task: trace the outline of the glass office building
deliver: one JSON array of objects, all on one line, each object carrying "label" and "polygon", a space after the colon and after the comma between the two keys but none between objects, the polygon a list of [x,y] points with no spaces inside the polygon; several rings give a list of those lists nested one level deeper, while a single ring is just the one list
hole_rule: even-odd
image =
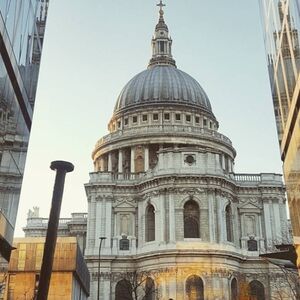
[{"label": "glass office building", "polygon": [[[300,104],[300,56],[299,41],[300,19],[300,5],[299,0],[260,0],[261,15],[264,28],[264,36],[267,54],[268,64],[275,116],[279,141],[288,196],[290,215],[292,224],[294,240],[295,244],[300,244],[300,116],[299,112]],[[300,253],[300,249],[296,252]]]},{"label": "glass office building", "polygon": [[0,0],[0,256],[9,261],[13,236],[26,157],[31,125],[36,92],[38,75],[49,0]]}]

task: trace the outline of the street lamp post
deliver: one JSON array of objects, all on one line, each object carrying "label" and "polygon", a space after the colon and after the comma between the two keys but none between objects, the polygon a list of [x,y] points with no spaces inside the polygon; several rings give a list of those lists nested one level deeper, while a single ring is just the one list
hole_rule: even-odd
[{"label": "street lamp post", "polygon": [[99,249],[98,260],[98,281],[97,296],[97,300],[100,300],[100,258],[101,248],[103,240],[107,239],[105,238],[107,237],[102,237],[98,238],[100,239]]}]

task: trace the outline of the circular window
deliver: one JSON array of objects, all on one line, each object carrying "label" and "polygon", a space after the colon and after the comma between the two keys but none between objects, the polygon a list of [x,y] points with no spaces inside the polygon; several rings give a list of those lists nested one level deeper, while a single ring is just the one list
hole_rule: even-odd
[{"label": "circular window", "polygon": [[194,163],[195,162],[195,158],[191,155],[187,155],[185,161],[187,163],[190,165]]}]

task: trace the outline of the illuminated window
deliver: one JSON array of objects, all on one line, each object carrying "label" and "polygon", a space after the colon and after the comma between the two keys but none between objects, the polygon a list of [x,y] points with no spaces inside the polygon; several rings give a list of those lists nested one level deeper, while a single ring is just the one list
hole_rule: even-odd
[{"label": "illuminated window", "polygon": [[204,300],[204,287],[202,279],[199,276],[195,275],[191,275],[186,281],[186,295],[188,300]]},{"label": "illuminated window", "polygon": [[265,300],[265,294],[264,287],[262,283],[256,280],[252,280],[249,285],[249,289],[250,299],[261,300]]},{"label": "illuminated window", "polygon": [[155,210],[153,206],[154,205],[149,204],[146,209],[146,220],[145,218],[146,223],[145,226],[146,230],[145,234],[146,242],[153,241],[155,240]]},{"label": "illuminated window", "polygon": [[226,223],[226,227],[227,241],[232,242],[233,242],[233,236],[232,219],[232,213],[231,206],[229,203],[226,207],[225,212]]},{"label": "illuminated window", "polygon": [[199,207],[197,203],[193,200],[190,200],[185,203],[184,208],[184,238],[200,238],[199,227]]}]

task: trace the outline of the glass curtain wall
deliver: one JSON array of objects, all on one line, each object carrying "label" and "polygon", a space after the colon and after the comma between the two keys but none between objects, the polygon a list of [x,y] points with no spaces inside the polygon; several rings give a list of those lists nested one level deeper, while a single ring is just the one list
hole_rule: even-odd
[{"label": "glass curtain wall", "polygon": [[10,255],[22,181],[24,170],[35,98],[39,68],[49,0],[0,0],[0,255],[8,260]]},{"label": "glass curtain wall", "polygon": [[[266,48],[269,73],[272,92],[274,110],[283,164],[284,173],[288,196],[289,207],[294,239],[295,244],[300,244],[300,127],[300,116],[299,112],[300,104],[300,80],[299,76],[300,66],[299,34],[300,26],[300,19],[299,0],[260,0],[260,7],[262,22],[264,29],[264,37]],[[300,253],[300,249],[296,251]]]}]

